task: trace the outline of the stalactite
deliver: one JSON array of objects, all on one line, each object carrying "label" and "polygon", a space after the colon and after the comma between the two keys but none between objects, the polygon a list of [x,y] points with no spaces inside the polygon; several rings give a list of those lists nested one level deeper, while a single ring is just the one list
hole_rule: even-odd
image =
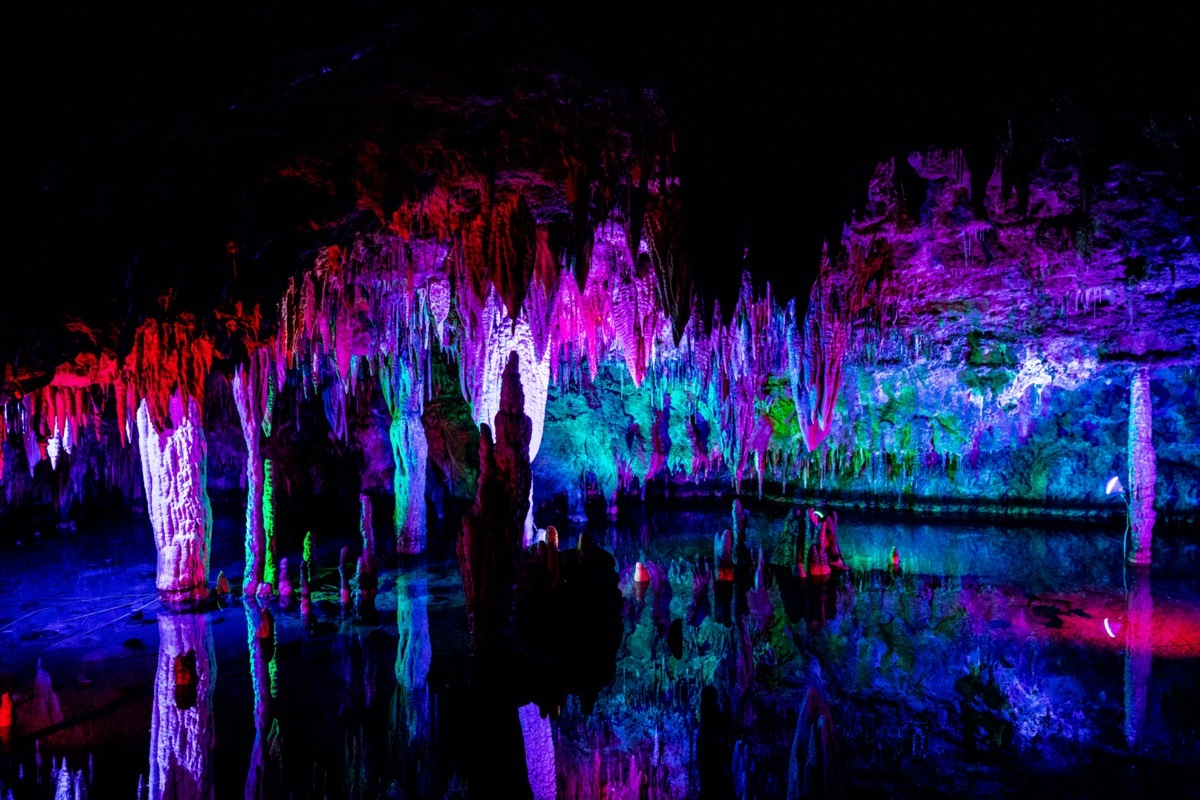
[{"label": "stalactite", "polygon": [[197,400],[178,391],[172,395],[166,420],[172,427],[161,434],[152,421],[148,400],[143,400],[138,410],[137,422],[145,495],[158,553],[156,584],[161,602],[170,607],[188,607],[204,602],[210,596],[207,581],[212,522],[206,484],[206,446]]},{"label": "stalactite", "polygon": [[[816,450],[832,430],[834,408],[843,377],[842,365],[847,337],[848,326],[842,315],[836,291],[830,291],[827,297],[819,282],[813,287],[802,331],[793,321],[787,339],[788,369],[801,435],[808,451]],[[794,322],[794,302],[789,308],[789,316]]]}]

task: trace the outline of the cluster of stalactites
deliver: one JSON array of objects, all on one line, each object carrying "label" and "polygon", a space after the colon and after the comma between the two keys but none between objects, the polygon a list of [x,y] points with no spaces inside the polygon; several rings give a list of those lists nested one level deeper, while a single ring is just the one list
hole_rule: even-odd
[{"label": "cluster of stalactites", "polygon": [[391,240],[372,251],[361,240],[348,255],[335,246],[323,251],[314,268],[291,281],[281,303],[278,342],[280,372],[291,367],[300,372],[302,391],[323,392],[331,426],[340,437],[346,436],[345,396],[355,393],[361,373],[380,374],[386,399],[393,400],[398,394],[388,389],[397,379],[405,384],[404,396],[421,395],[432,345],[450,332],[446,324],[450,311],[450,295],[442,266],[447,248],[435,242]]},{"label": "cluster of stalactites", "polygon": [[[717,450],[739,485],[746,469],[754,468],[761,484],[764,468],[780,455],[769,452],[778,422],[771,414],[771,378],[790,376],[800,438],[811,452],[830,433],[849,324],[838,307],[835,291],[815,287],[804,319],[797,319],[794,303],[782,307],[769,289],[756,296],[748,274],[732,313],[717,308],[709,325],[699,325],[681,275],[662,273],[686,268],[678,247],[679,227],[670,203],[654,195],[643,220],[646,236],[632,236],[630,224],[616,219],[593,229],[587,270],[570,272],[564,254],[551,246],[551,227],[534,220],[520,192],[498,191],[481,214],[438,227],[436,236],[396,227],[382,236],[360,238],[347,253],[336,247],[322,252],[313,268],[292,282],[282,302],[279,347],[283,358],[302,373],[302,386],[322,392],[330,424],[337,436],[346,436],[345,403],[363,374],[378,375],[394,420],[407,398],[419,402],[429,380],[428,360],[435,345],[457,360],[462,392],[477,424],[492,423],[497,409],[501,373],[510,352],[518,352],[527,414],[534,424],[530,456],[538,454],[548,385],[594,380],[602,363],[623,362],[635,387],[648,383],[656,397],[683,386],[712,409]],[[708,466],[710,452],[697,462]]]},{"label": "cluster of stalactites", "polygon": [[49,383],[4,403],[5,432],[22,438],[30,474],[42,459],[48,459],[55,469],[62,453],[71,454],[89,428],[98,441],[103,435],[103,413],[112,392],[120,444],[132,443],[138,409],[144,399],[154,428],[160,432],[171,430],[170,400],[177,391],[184,398],[195,398],[200,409],[203,405],[205,380],[212,364],[214,350],[211,341],[198,330],[195,318],[187,314],[170,321],[146,320],[136,329],[132,348],[120,364],[112,355],[80,355],[74,362],[60,365]]},{"label": "cluster of stalactites", "polygon": [[135,334],[133,347],[114,383],[117,398],[118,420],[122,431],[128,430],[140,400],[145,400],[151,420],[156,430],[162,432],[171,429],[170,405],[173,394],[178,391],[183,398],[195,398],[197,409],[203,409],[205,382],[213,361],[214,349],[211,341],[199,332],[195,318],[190,315],[181,315],[174,321],[147,320],[140,325]]},{"label": "cluster of stalactites", "polygon": [[792,335],[787,340],[787,372],[791,383],[801,437],[810,452],[816,449],[831,432],[836,401],[843,377],[843,359],[849,337],[849,324],[841,311],[836,290],[825,290],[819,280],[813,288],[802,328],[798,323],[791,326]]}]

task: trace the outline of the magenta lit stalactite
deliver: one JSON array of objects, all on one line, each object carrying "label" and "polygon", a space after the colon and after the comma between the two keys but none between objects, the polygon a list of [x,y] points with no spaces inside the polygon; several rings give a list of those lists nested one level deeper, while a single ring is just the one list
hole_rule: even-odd
[{"label": "magenta lit stalactite", "polygon": [[1130,519],[1133,548],[1129,555],[1130,562],[1140,565],[1150,565],[1153,528],[1155,523],[1155,512],[1156,454],[1152,439],[1152,406],[1148,368],[1142,367],[1134,371],[1131,383],[1128,446],[1130,508]]},{"label": "magenta lit stalactite", "polygon": [[191,615],[158,614],[160,646],[154,689],[150,749],[150,795],[153,800],[210,800],[214,797],[212,757],[216,737],[212,701],[216,678],[216,664],[212,643],[209,617],[203,614]]},{"label": "magenta lit stalactite", "polygon": [[843,376],[843,362],[848,336],[848,325],[842,316],[836,291],[825,293],[819,280],[813,288],[802,328],[798,323],[790,325],[787,343],[788,369],[801,437],[808,451],[814,451],[831,432],[834,418],[834,409]]},{"label": "magenta lit stalactite", "polygon": [[152,420],[148,402],[144,399],[138,407],[137,422],[145,495],[158,555],[156,585],[160,600],[170,608],[192,607],[205,601],[209,594],[207,580],[212,522],[206,483],[206,443],[196,399],[175,390],[169,402],[169,428],[161,432]]}]

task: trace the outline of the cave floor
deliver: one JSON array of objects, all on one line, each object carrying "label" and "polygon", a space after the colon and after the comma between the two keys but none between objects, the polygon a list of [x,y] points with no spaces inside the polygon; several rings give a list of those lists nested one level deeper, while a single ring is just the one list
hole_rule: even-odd
[{"label": "cave floor", "polygon": [[[819,685],[831,707],[844,793],[854,796],[1128,796],[1200,785],[1200,548],[1182,537],[1159,537],[1154,568],[1142,576],[1122,569],[1120,530],[883,519],[843,512],[837,534],[850,571],[819,586],[798,583],[775,559],[785,507],[752,504],[746,544],[773,565],[756,588],[752,573],[729,585],[716,583],[702,561],[713,557],[713,535],[729,525],[727,507],[638,513],[586,529],[619,563],[625,631],[612,684],[602,691],[591,715],[570,701],[552,724],[559,797],[615,796],[693,797],[715,780],[741,797],[784,797],[799,704],[808,685]],[[318,542],[313,595],[317,625],[304,625],[297,598],[267,603],[276,622],[268,689],[259,684],[253,634],[261,611],[235,598],[204,614],[215,655],[211,723],[217,735],[201,761],[218,798],[254,791],[268,797],[461,796],[459,730],[470,721],[457,695],[470,648],[462,586],[449,547],[402,568],[392,564],[382,571],[374,618],[344,614],[338,601],[337,551],[347,539]],[[18,798],[53,796],[50,773],[58,756],[85,773],[93,797],[131,797],[149,772],[160,628],[154,590],[154,553],[148,525],[132,519],[0,541],[0,691],[14,695],[16,726],[4,735],[0,783]],[[420,747],[400,733],[397,649],[415,613],[428,625],[428,724],[419,732]],[[715,685],[725,714],[719,734],[730,769],[700,763],[696,755],[700,690]],[[217,518],[211,573],[224,569],[236,587],[240,582],[239,519]],[[256,738],[256,715],[268,690],[271,724]],[[1141,720],[1134,749],[1126,744],[1127,707]],[[637,560],[650,569],[650,584],[633,583]],[[893,546],[902,557],[902,576],[887,571]],[[36,684],[39,666],[52,681],[52,696]],[[562,522],[562,545],[574,545],[578,533]],[[298,544],[288,555],[294,581],[300,558]],[[265,762],[270,779],[251,779]]]}]

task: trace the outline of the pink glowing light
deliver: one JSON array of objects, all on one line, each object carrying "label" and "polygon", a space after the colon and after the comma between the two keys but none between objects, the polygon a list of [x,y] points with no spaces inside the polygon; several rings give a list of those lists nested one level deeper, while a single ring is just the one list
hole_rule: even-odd
[{"label": "pink glowing light", "polygon": [[1109,618],[1105,617],[1103,622],[1105,630],[1110,638],[1116,638],[1116,635],[1113,631],[1110,625]]}]

